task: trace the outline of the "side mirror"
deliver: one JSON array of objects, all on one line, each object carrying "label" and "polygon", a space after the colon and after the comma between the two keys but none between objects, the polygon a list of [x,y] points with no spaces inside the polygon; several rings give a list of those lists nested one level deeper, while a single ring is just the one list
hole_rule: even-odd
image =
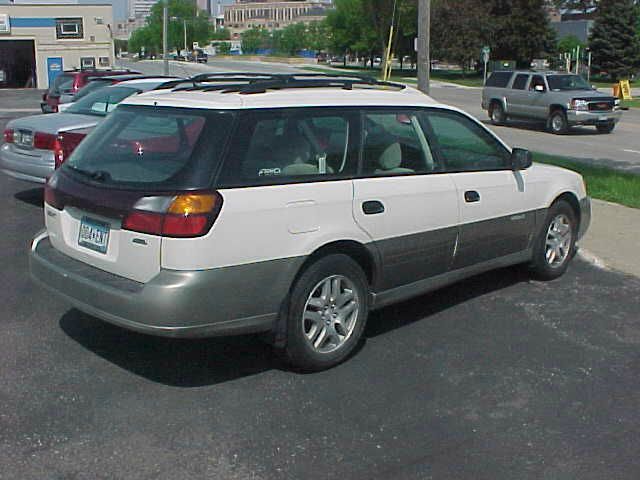
[{"label": "side mirror", "polygon": [[545,92],[545,87],[542,85],[536,85],[534,88],[535,91],[538,92],[542,93]]},{"label": "side mirror", "polygon": [[513,171],[525,170],[532,166],[532,156],[531,152],[525,149],[519,148],[513,148],[510,159],[511,165]]}]

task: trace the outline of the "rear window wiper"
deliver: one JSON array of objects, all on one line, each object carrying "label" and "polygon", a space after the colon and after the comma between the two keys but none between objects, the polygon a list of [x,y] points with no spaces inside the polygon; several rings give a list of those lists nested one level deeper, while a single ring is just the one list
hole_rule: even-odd
[{"label": "rear window wiper", "polygon": [[100,170],[91,171],[82,169],[74,166],[69,165],[69,168],[75,172],[92,180],[102,182],[111,180],[111,176],[108,172]]}]

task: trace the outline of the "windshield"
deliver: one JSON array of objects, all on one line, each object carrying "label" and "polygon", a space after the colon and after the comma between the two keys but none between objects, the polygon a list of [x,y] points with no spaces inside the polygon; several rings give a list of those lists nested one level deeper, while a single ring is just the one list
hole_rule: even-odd
[{"label": "windshield", "polygon": [[86,137],[63,166],[63,170],[76,177],[116,188],[141,189],[158,191],[208,188],[231,128],[234,114],[225,112],[176,108],[160,108],[122,105]]},{"label": "windshield", "polygon": [[592,90],[591,86],[579,75],[564,74],[566,75],[549,75],[547,78],[550,90],[554,91],[575,90]]},{"label": "windshield", "polygon": [[128,87],[121,87],[117,86],[97,90],[87,95],[74,103],[66,112],[70,113],[90,115],[105,116],[114,109],[124,99],[140,91],[136,89]]},{"label": "windshield", "polygon": [[112,85],[112,80],[102,80],[97,79],[90,82],[77,93],[73,101],[76,102],[89,94],[106,87]]}]

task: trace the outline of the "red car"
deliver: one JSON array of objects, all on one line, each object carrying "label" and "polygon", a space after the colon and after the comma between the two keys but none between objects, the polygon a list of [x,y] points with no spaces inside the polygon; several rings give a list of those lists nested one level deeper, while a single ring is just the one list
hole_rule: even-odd
[{"label": "red car", "polygon": [[41,105],[42,113],[58,113],[58,104],[69,102],[74,95],[91,80],[103,76],[110,76],[122,74],[138,74],[139,72],[128,70],[104,70],[85,69],[81,70],[75,70],[65,71],[56,77],[55,81],[43,95]]}]

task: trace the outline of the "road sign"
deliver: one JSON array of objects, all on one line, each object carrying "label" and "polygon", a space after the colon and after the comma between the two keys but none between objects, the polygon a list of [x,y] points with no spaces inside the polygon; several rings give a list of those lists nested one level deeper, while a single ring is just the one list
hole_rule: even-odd
[{"label": "road sign", "polygon": [[632,98],[629,80],[622,80],[619,82],[620,88],[620,92],[624,100],[631,100]]},{"label": "road sign", "polygon": [[488,54],[492,51],[491,50],[489,46],[484,46],[482,50],[483,55],[484,53]]}]

